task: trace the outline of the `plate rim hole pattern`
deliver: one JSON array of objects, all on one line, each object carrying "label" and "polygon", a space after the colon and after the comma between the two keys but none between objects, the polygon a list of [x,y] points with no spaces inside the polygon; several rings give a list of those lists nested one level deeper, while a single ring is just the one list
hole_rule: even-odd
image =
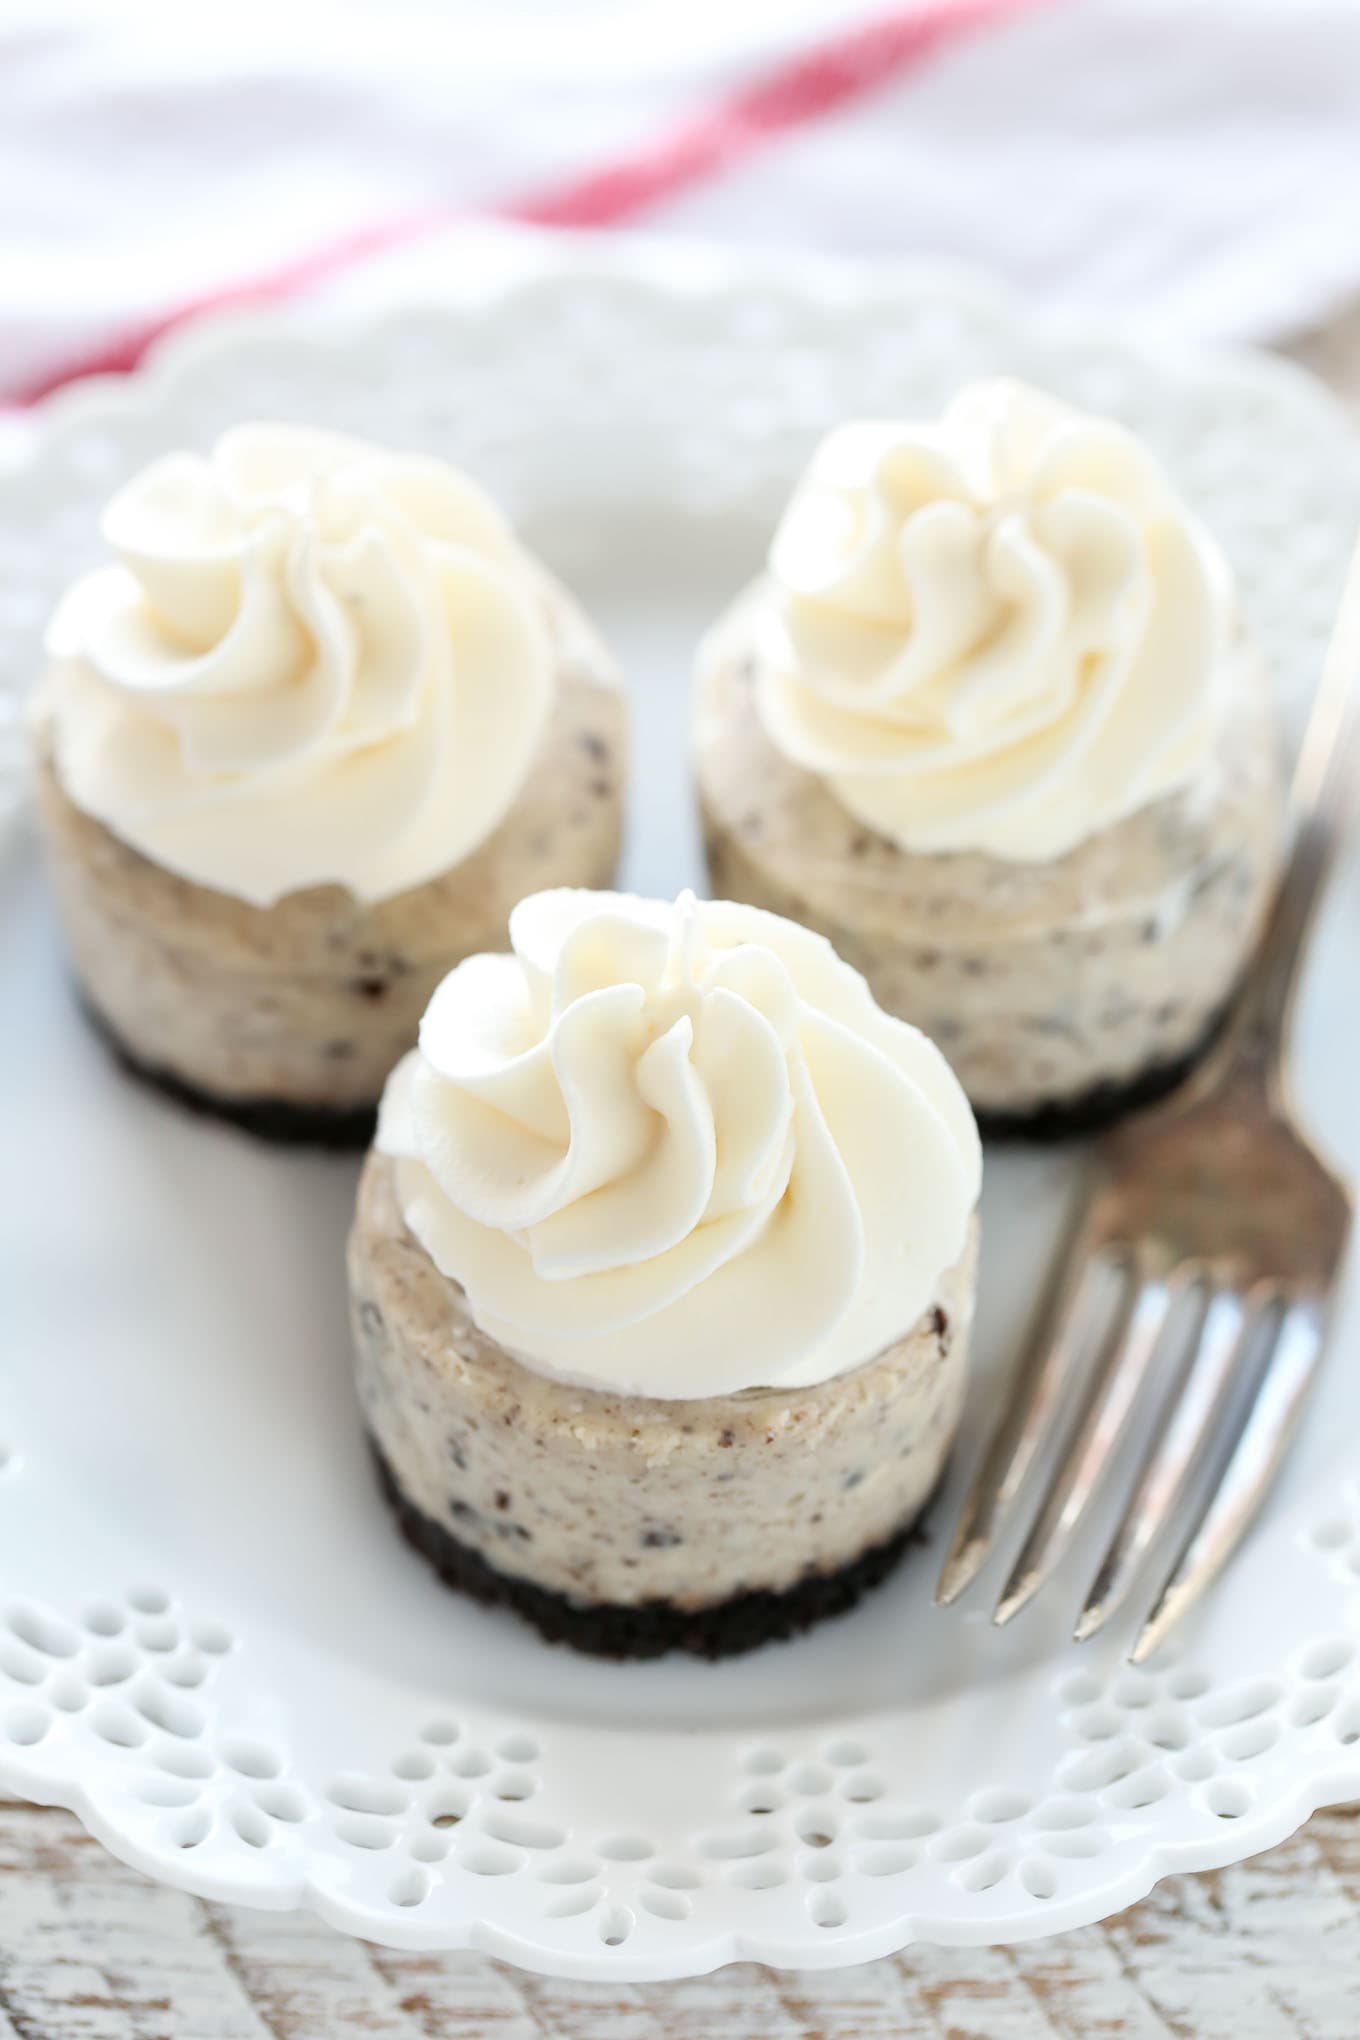
[{"label": "plate rim hole pattern", "polygon": [[660,1888],[675,1891],[693,1891],[701,1888],[704,1881],[702,1875],[687,1865],[669,1859],[658,1862],[653,1862],[645,1874],[647,1882]]},{"label": "plate rim hole pattern", "polygon": [[552,1885],[570,1888],[596,1883],[600,1875],[600,1865],[594,1858],[581,1853],[569,1854],[557,1861],[545,1863],[539,1866],[536,1873],[539,1881]]},{"label": "plate rim hole pattern", "polygon": [[169,1653],[177,1647],[180,1641],[179,1627],[169,1616],[141,1618],[134,1626],[134,1636],[137,1644],[141,1649],[154,1655]]},{"label": "plate rim hole pattern", "polygon": [[15,1747],[26,1748],[36,1746],[48,1733],[53,1723],[52,1711],[42,1702],[31,1700],[23,1700],[10,1704],[2,1718],[6,1737]]},{"label": "plate rim hole pattern", "polygon": [[1033,1856],[1022,1858],[1016,1869],[1017,1879],[1029,1896],[1041,1902],[1049,1900],[1056,1895],[1058,1882],[1056,1873],[1051,1865]]},{"label": "plate rim hole pattern", "polygon": [[953,1881],[963,1889],[979,1895],[994,1889],[1005,1881],[1011,1870],[1012,1860],[1009,1852],[1001,1849],[992,1849],[960,1865],[953,1874]]},{"label": "plate rim hole pattern", "polygon": [[566,1920],[589,1913],[598,1901],[601,1887],[597,1884],[584,1884],[566,1888],[559,1897],[552,1900],[546,1909],[546,1917],[555,1920]]},{"label": "plate rim hole pattern", "polygon": [[595,1853],[605,1861],[630,1862],[642,1862],[651,1859],[656,1853],[655,1845],[649,1840],[639,1835],[630,1833],[617,1833],[608,1836],[594,1844]]},{"label": "plate rim hole pattern", "polygon": [[145,1804],[163,1808],[182,1808],[192,1804],[199,1796],[199,1787],[191,1781],[176,1779],[166,1774],[152,1772],[138,1781],[136,1789],[138,1798]]},{"label": "plate rim hole pattern", "polygon": [[492,1759],[476,1745],[464,1745],[455,1749],[448,1760],[448,1768],[453,1775],[469,1780],[481,1778],[489,1774],[493,1768]]},{"label": "plate rim hole pattern", "polygon": [[887,1791],[886,1783],[879,1773],[866,1770],[852,1772],[840,1781],[840,1793],[847,1803],[858,1805],[872,1804],[884,1798]]},{"label": "plate rim hole pattern", "polygon": [[184,1690],[192,1691],[203,1685],[211,1673],[209,1662],[203,1655],[191,1646],[183,1646],[169,1659],[160,1666],[160,1676],[171,1684]]},{"label": "plate rim hole pattern", "polygon": [[449,1717],[437,1716],[428,1720],[419,1732],[419,1740],[438,1748],[451,1746],[458,1741],[460,1734],[459,1725]]},{"label": "plate rim hole pattern", "polygon": [[264,1849],[272,1840],[271,1824],[265,1813],[250,1799],[238,1796],[230,1805],[228,1815],[233,1830],[244,1843],[253,1849]]},{"label": "plate rim hole pattern", "polygon": [[1348,1639],[1340,1634],[1314,1641],[1301,1652],[1298,1663],[1299,1676],[1307,1682],[1331,1680],[1349,1667],[1354,1657],[1354,1648]]},{"label": "plate rim hole pattern", "polygon": [[859,1873],[874,1877],[897,1876],[915,1868],[920,1860],[919,1852],[906,1843],[885,1842],[870,1844],[855,1851],[852,1860],[853,1866]]},{"label": "plate rim hole pattern", "polygon": [[258,1781],[272,1780],[279,1776],[283,1768],[281,1759],[267,1744],[253,1738],[231,1737],[221,1745],[221,1753],[224,1763],[239,1775]]},{"label": "plate rim hole pattern", "polygon": [[750,1828],[746,1829],[709,1835],[701,1838],[697,1846],[699,1854],[709,1860],[724,1862],[738,1861],[766,1854],[776,1845],[774,1836],[767,1829]]},{"label": "plate rim hole pattern", "polygon": [[281,1779],[261,1780],[256,1786],[254,1793],[255,1804],[271,1819],[293,1825],[302,1823],[308,1816],[307,1798],[301,1788],[289,1781]]},{"label": "plate rim hole pattern", "polygon": [[608,1907],[600,1916],[597,1930],[602,1943],[609,1948],[621,1946],[629,1938],[635,1924],[635,1916],[627,1906],[615,1904]]},{"label": "plate rim hole pattern", "polygon": [[326,1796],[331,1805],[343,1811],[392,1819],[404,1814],[409,1804],[409,1795],[386,1780],[373,1777],[370,1773],[356,1771],[336,1773],[327,1788]]},{"label": "plate rim hole pattern", "polygon": [[79,1634],[73,1627],[33,1602],[20,1600],[10,1604],[5,1611],[4,1621],[11,1634],[41,1658],[63,1661],[74,1659],[80,1651],[81,1641]]},{"label": "plate rim hole pattern", "polygon": [[81,1618],[83,1626],[91,1635],[109,1639],[120,1636],[127,1627],[127,1619],[122,1609],[112,1602],[93,1601],[83,1609]]},{"label": "plate rim hole pattern", "polygon": [[172,1605],[171,1598],[165,1590],[150,1582],[138,1582],[128,1589],[124,1597],[127,1604],[137,1615],[148,1617],[160,1617],[168,1615]]},{"label": "plate rim hole pattern", "polygon": [[197,1740],[204,1733],[207,1723],[202,1709],[179,1693],[168,1693],[158,1684],[145,1678],[131,1694],[131,1704],[149,1726],[165,1734],[187,1742]]},{"label": "plate rim hole pattern", "polygon": [[757,1857],[740,1860],[732,1864],[727,1873],[727,1882],[746,1890],[755,1891],[768,1890],[783,1886],[788,1880],[788,1873],[777,1857]]},{"label": "plate rim hole pattern", "polygon": [[1025,1818],[1034,1810],[1033,1802],[1028,1795],[1002,1787],[993,1787],[975,1795],[968,1803],[967,1811],[969,1819],[989,1825],[1009,1825]]},{"label": "plate rim hole pattern", "polygon": [[1290,1724],[1297,1729],[1306,1730],[1326,1720],[1338,1702],[1342,1689],[1339,1682],[1315,1681],[1306,1686],[1294,1697],[1289,1709]]},{"label": "plate rim hole pattern", "polygon": [[821,1807],[811,1807],[797,1814],[793,1824],[798,1839],[809,1849],[823,1849],[831,1847],[836,1840],[839,1832],[839,1823],[835,1815],[828,1809]]},{"label": "plate rim hole pattern", "polygon": [[435,1774],[436,1762],[426,1750],[410,1750],[398,1754],[391,1766],[393,1775],[408,1783],[419,1783],[428,1781]]},{"label": "plate rim hole pattern", "polygon": [[102,1741],[125,1750],[139,1749],[148,1739],[150,1732],[143,1720],[120,1700],[110,1698],[97,1701],[89,1717],[92,1730]]},{"label": "plate rim hole pattern", "polygon": [[378,1852],[391,1847],[395,1838],[395,1832],[390,1822],[378,1816],[346,1811],[339,1814],[331,1823],[331,1829],[338,1839],[349,1846],[371,1852]]},{"label": "plate rim hole pattern", "polygon": [[824,1762],[838,1769],[853,1769],[868,1765],[871,1761],[871,1753],[864,1743],[852,1737],[838,1737],[824,1746],[821,1753]]},{"label": "plate rim hole pattern", "polygon": [[791,1769],[786,1780],[788,1789],[801,1796],[820,1797],[832,1789],[834,1781],[828,1768],[814,1761],[804,1760]]},{"label": "plate rim hole pattern", "polygon": [[431,1831],[411,1837],[407,1845],[408,1853],[414,1861],[423,1864],[436,1864],[445,1860],[451,1847],[451,1838],[444,1834]]},{"label": "plate rim hole pattern", "polygon": [[948,1864],[962,1864],[983,1856],[993,1840],[982,1825],[964,1820],[936,1837],[930,1846],[930,1854],[937,1861]]},{"label": "plate rim hole pattern", "polygon": [[465,1847],[460,1847],[456,1856],[457,1865],[471,1874],[483,1877],[499,1877],[513,1874],[522,1866],[522,1851],[487,1837],[478,1837]]},{"label": "plate rim hole pattern", "polygon": [[638,1903],[653,1917],[672,1922],[683,1922],[689,1918],[693,1909],[692,1901],[686,1893],[658,1886],[644,1886],[638,1895]]},{"label": "plate rim hole pattern", "polygon": [[1125,1811],[1137,1811],[1161,1803],[1174,1789],[1171,1774],[1163,1763],[1155,1760],[1111,1786],[1103,1796],[1110,1807]]},{"label": "plate rim hole pattern", "polygon": [[171,1838],[179,1848],[188,1850],[200,1846],[208,1837],[212,1827],[212,1816],[210,1810],[202,1804],[192,1804],[174,1816],[170,1826]]},{"label": "plate rim hole pattern", "polygon": [[848,1918],[848,1910],[844,1898],[828,1887],[819,1887],[809,1894],[806,1903],[809,1914],[816,1926],[825,1929],[834,1929],[844,1925]]},{"label": "plate rim hole pattern", "polygon": [[151,1758],[160,1770],[175,1776],[202,1781],[210,1777],[217,1767],[210,1753],[197,1743],[182,1743],[168,1739],[152,1745]]},{"label": "plate rim hole pattern", "polygon": [[867,1842],[922,1842],[941,1831],[941,1822],[936,1815],[926,1810],[889,1806],[878,1805],[867,1813],[856,1814],[853,1823],[854,1832]]},{"label": "plate rim hole pattern", "polygon": [[1267,1715],[1240,1723],[1222,1732],[1217,1739],[1218,1747],[1224,1756],[1235,1762],[1248,1762],[1265,1753],[1279,1740],[1280,1728],[1275,1720]]},{"label": "plate rim hole pattern", "polygon": [[1203,1796],[1205,1805],[1215,1817],[1225,1820],[1241,1818],[1251,1811],[1253,1796],[1248,1786],[1241,1779],[1213,1778],[1205,1786]]},{"label": "plate rim hole pattern", "polygon": [[1337,1741],[1344,1747],[1350,1747],[1360,1742],[1360,1700],[1353,1699],[1344,1703],[1334,1721],[1334,1731]]},{"label": "plate rim hole pattern", "polygon": [[1255,1720],[1277,1708],[1284,1697],[1284,1687],[1278,1679],[1257,1676],[1205,1698],[1197,1710],[1198,1721],[1207,1729],[1220,1730],[1236,1727]]},{"label": "plate rim hole pattern", "polygon": [[547,1853],[564,1846],[567,1839],[565,1831],[558,1827],[524,1818],[512,1812],[491,1809],[482,1816],[481,1824],[484,1832],[492,1838],[509,1846],[537,1853]]}]

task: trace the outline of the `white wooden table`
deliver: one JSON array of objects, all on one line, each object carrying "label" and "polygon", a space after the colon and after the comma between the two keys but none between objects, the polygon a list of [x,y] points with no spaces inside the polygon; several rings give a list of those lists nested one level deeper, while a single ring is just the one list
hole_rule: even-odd
[{"label": "white wooden table", "polygon": [[[65,1812],[0,1803],[0,2040],[434,2040],[1283,2040],[1360,2040],[1360,1808],[1326,1812],[1280,1849],[1219,1874],[1167,1880],[1146,1901],[1098,1927],[1010,1950],[921,1950],[851,1971],[788,1978],[747,1964],[693,1982],[648,1986],[563,1983],[523,1975],[476,1956],[407,1956],[346,1940],[309,1917],[255,1913],[212,1905],[155,1886],[113,1861]],[[1360,308],[1293,349],[1360,408]]]},{"label": "white wooden table", "polygon": [[1360,2032],[1360,1811],[1324,1814],[1283,1848],[1222,1873],[1167,1881],[1142,1904],[1097,1928],[1007,1950],[921,1950],[854,1970],[788,1977],[746,1964],[686,1983],[642,1986],[558,1982],[524,1975],[473,1955],[403,1955],[346,1940],[312,1919],[214,1906],[154,1886],[113,1862],[64,1812],[0,1806],[0,2035],[5,2040],[474,2040],[902,2040],[1292,2040],[1356,2040]]}]

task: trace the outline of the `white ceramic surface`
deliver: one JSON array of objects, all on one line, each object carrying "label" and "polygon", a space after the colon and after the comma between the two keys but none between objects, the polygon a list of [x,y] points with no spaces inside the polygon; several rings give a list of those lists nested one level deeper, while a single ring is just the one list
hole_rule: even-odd
[{"label": "white ceramic surface", "polygon": [[[346,1161],[273,1152],[181,1115],[121,1081],[75,1017],[28,833],[20,823],[0,873],[5,1002],[0,1210],[0,1788],[72,1806],[115,1851],[153,1875],[213,1897],[277,1907],[306,1903],[349,1930],[405,1946],[473,1946],[533,1968],[584,1976],[677,1977],[744,1956],[790,1966],[849,1964],[921,1939],[988,1944],[1070,1928],[1132,1901],[1167,1871],[1220,1865],[1275,1843],[1321,1803],[1360,1795],[1360,1301],[1348,1295],[1326,1380],[1267,1518],[1174,1655],[1135,1675],[1121,1664],[1129,1627],[1083,1652],[1063,1640],[1086,1582],[1080,1564],[1004,1635],[989,1628],[985,1589],[946,1615],[929,1604],[938,1545],[847,1619],[742,1662],[606,1667],[550,1649],[512,1620],[451,1598],[399,1544],[370,1482],[349,1386],[341,1255],[356,1170]],[[1160,449],[1225,540],[1296,730],[1360,512],[1360,449],[1333,405],[1290,369],[1239,357],[1170,357],[1128,337],[1055,326],[957,276],[576,249],[494,242],[444,304],[340,331],[281,316],[192,333],[132,381],[80,390],[51,407],[34,457],[0,478],[0,672],[11,708],[34,665],[41,616],[62,578],[94,557],[97,501],[145,458],[252,414],[314,419],[464,459],[510,504],[530,539],[588,600],[624,658],[638,700],[630,884],[668,893],[699,876],[684,766],[688,654],[701,627],[750,570],[781,493],[817,432],[845,411],[935,407],[968,375],[1015,370],[1130,421]],[[1078,1175],[1070,1154],[990,1156],[977,1385],[957,1473],[961,1480]],[[1360,1103],[1352,1048],[1360,985],[1360,870],[1349,866],[1328,909],[1302,1015],[1302,1094],[1339,1157],[1360,1164]]]}]

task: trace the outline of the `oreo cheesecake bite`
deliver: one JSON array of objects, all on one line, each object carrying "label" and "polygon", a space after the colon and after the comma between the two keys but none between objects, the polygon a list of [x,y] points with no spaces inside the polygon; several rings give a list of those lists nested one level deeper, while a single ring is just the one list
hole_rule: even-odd
[{"label": "oreo cheesecake bite", "polygon": [[935,424],[847,424],[819,447],[774,536],[767,572],[711,633],[700,657],[695,762],[713,890],[788,915],[826,934],[888,1009],[919,1024],[947,1053],[987,1130],[1057,1133],[1096,1123],[1174,1084],[1211,1039],[1259,933],[1280,855],[1281,798],[1266,678],[1239,626],[1230,572],[1216,544],[1132,434],[1017,383],[968,387]]},{"label": "oreo cheesecake bite", "polygon": [[144,470],[107,507],[102,532],[116,561],[73,586],[54,616],[32,725],[39,809],[53,888],[83,1000],[123,1061],[186,1101],[267,1134],[364,1144],[386,1074],[411,1046],[430,992],[459,958],[502,945],[512,903],[545,883],[604,884],[612,876],[619,843],[626,732],[624,700],[610,658],[570,597],[520,546],[497,510],[471,481],[443,463],[316,430],[253,424],[225,434],[207,458],[177,453]]},{"label": "oreo cheesecake bite", "polygon": [[465,960],[438,987],[421,1024],[419,1047],[392,1074],[361,1183],[348,1260],[359,1397],[386,1493],[407,1536],[452,1586],[518,1610],[550,1638],[613,1657],[649,1656],[673,1648],[716,1658],[785,1636],[847,1606],[893,1566],[941,1476],[963,1405],[973,1296],[980,1153],[971,1110],[942,1056],[919,1031],[886,1015],[821,937],[751,907],[556,890],[525,900],[510,917],[511,952]]}]

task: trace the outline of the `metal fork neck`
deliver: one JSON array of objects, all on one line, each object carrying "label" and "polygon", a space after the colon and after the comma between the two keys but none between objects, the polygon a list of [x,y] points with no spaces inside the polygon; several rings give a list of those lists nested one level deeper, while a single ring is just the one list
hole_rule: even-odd
[{"label": "metal fork neck", "polygon": [[1282,1075],[1300,967],[1311,926],[1343,839],[1355,823],[1360,802],[1360,550],[1356,551],[1291,790],[1292,846],[1257,957],[1230,1036],[1230,1055],[1267,1070],[1277,1079]]}]

